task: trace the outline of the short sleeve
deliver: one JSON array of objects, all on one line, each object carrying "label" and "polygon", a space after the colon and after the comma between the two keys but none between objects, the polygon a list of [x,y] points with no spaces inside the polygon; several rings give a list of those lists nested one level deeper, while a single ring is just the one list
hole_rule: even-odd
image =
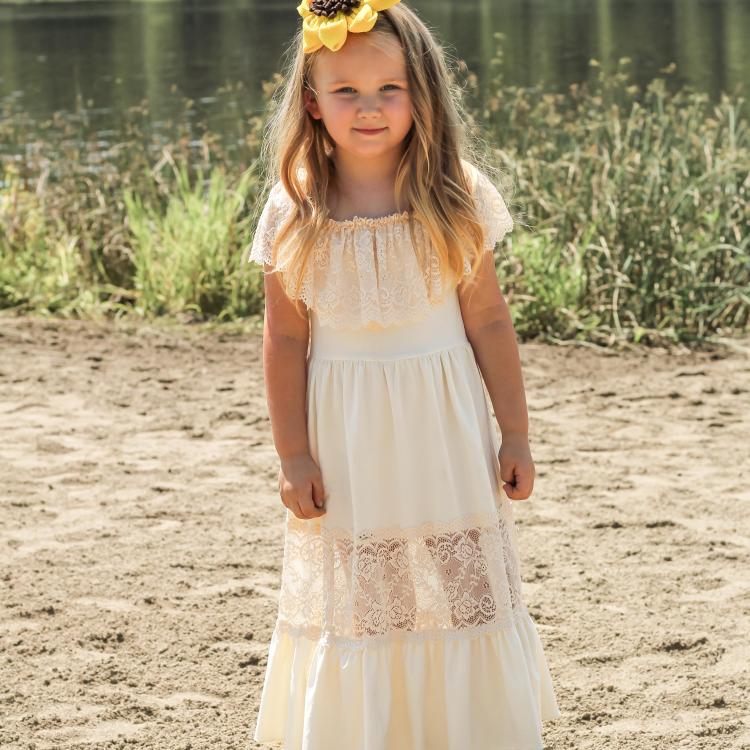
[{"label": "short sleeve", "polygon": [[272,252],[274,239],[285,219],[291,206],[291,202],[281,182],[277,181],[271,189],[258,221],[251,245],[251,249],[248,259],[261,265],[265,263],[273,265]]},{"label": "short sleeve", "polygon": [[477,201],[479,219],[483,227],[485,236],[483,250],[492,252],[499,241],[509,232],[513,230],[513,221],[507,206],[503,198],[496,187],[486,175],[471,164],[471,171],[473,175],[473,193]]}]

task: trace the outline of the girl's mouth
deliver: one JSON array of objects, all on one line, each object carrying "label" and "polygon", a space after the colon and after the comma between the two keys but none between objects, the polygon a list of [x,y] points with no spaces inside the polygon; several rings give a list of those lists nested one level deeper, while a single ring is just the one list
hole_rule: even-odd
[{"label": "girl's mouth", "polygon": [[382,127],[384,128],[372,129],[366,129],[354,128],[355,131],[364,134],[376,134],[382,132],[388,128]]}]

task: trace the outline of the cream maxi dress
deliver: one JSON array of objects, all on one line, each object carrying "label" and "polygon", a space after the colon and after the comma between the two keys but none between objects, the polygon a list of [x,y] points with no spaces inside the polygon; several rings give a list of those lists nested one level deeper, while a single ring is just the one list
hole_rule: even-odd
[{"label": "cream maxi dress", "polygon": [[[301,296],[310,312],[311,329],[306,402],[310,451],[320,467],[328,499],[324,516],[302,521],[287,509],[278,615],[271,639],[254,741],[289,750],[542,750],[541,723],[560,714],[539,635],[523,601],[516,534],[511,503],[504,494],[497,455],[500,446],[483,380],[465,331],[455,288],[444,288],[439,303],[428,303],[427,284],[441,285],[434,263],[420,266],[408,230],[409,213],[329,221],[325,240],[318,245]],[[486,176],[465,162],[472,178],[489,253],[513,224],[503,199]],[[271,262],[271,242],[292,203],[279,181],[264,206],[249,258],[258,263]],[[417,241],[428,241],[417,221]]]}]

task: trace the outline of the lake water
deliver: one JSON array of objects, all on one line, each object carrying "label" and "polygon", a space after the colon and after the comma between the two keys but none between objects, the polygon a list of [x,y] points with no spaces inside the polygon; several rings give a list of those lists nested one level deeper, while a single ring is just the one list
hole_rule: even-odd
[{"label": "lake water", "polygon": [[[123,109],[148,98],[155,120],[168,119],[181,95],[195,100],[197,109],[211,110],[218,87],[242,81],[239,105],[248,110],[261,107],[261,82],[279,69],[282,54],[299,22],[295,0],[201,0],[133,2],[93,0],[0,6],[0,98],[13,96],[36,118],[45,118],[57,110],[74,110],[79,95],[103,127],[116,126]],[[714,97],[743,83],[745,96],[750,78],[750,0],[414,0],[410,3],[450,50],[484,81],[496,43],[494,32],[505,33],[503,71],[505,82],[524,86],[539,84],[556,91],[589,76],[589,58],[597,58],[605,69],[615,68],[619,57],[630,56],[633,81],[643,86],[673,61],[678,68],[669,78],[677,84],[688,83]],[[216,124],[234,115],[231,111],[214,111],[210,119]]]}]

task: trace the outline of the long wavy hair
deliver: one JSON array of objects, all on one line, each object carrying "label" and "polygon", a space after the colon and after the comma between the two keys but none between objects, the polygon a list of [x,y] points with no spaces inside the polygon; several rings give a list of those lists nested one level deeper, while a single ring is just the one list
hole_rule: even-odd
[{"label": "long wavy hair", "polygon": [[[418,256],[425,252],[415,240],[413,221],[420,221],[432,242],[432,252],[437,255],[443,280],[460,278],[466,259],[470,265],[469,283],[480,265],[484,235],[472,195],[471,179],[462,162],[468,162],[496,182],[496,170],[485,156],[486,144],[473,127],[463,105],[463,91],[449,65],[454,61],[415,13],[402,2],[378,13],[378,20],[368,34],[385,35],[399,42],[405,56],[414,123],[403,141],[403,154],[396,171],[395,194],[397,205],[409,205],[409,233]],[[265,197],[279,180],[295,206],[275,236],[272,253],[275,262],[282,257],[286,277],[297,280],[292,289],[282,282],[290,298],[298,297],[306,269],[316,245],[325,230],[329,214],[326,197],[336,172],[329,154],[335,146],[322,121],[311,117],[305,106],[304,89],[314,92],[311,73],[320,50],[304,54],[301,24],[284,57],[288,59],[279,84],[270,99],[270,114],[265,124],[259,161],[261,168],[261,197]],[[256,220],[265,201],[256,202]],[[430,258],[420,257],[422,264],[430,264]],[[432,287],[427,291],[432,301]]]}]

